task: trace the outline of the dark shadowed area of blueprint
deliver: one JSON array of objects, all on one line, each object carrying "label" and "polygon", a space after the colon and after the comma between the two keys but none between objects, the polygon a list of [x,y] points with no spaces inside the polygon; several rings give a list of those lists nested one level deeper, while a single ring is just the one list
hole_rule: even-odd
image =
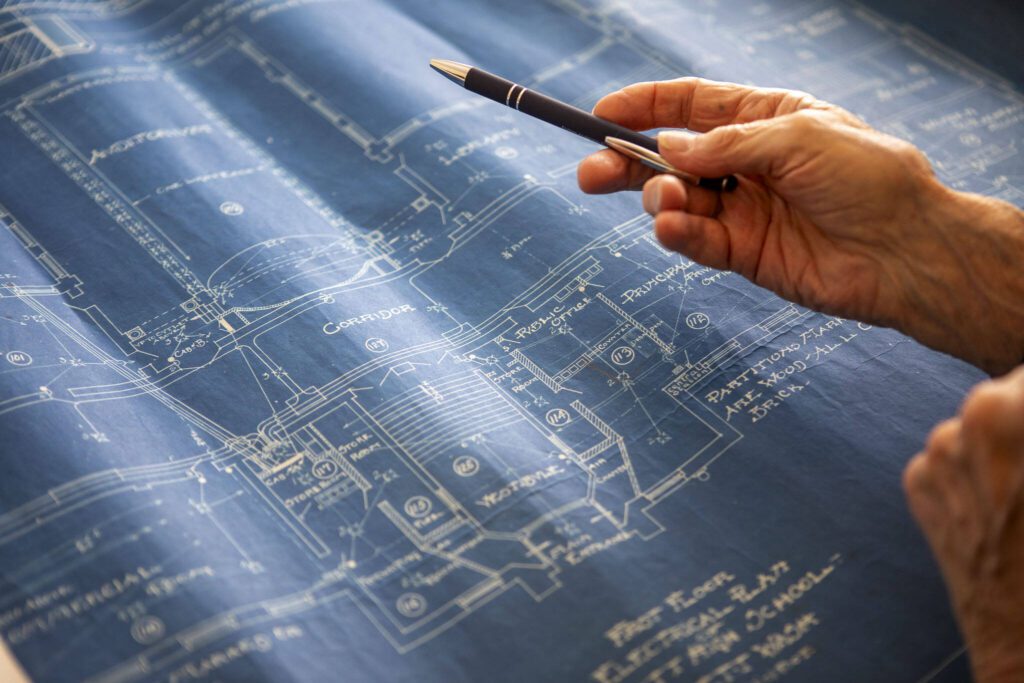
[{"label": "dark shadowed area of blueprint", "polygon": [[349,2],[324,0],[0,0],[0,636],[35,681],[649,681],[928,681],[961,677],[964,657],[938,573],[905,508],[898,477],[933,423],[951,414],[980,373],[887,330],[815,314],[659,248],[636,195],[586,197],[575,185],[575,163],[594,146],[454,87],[426,68],[431,56],[474,63],[588,109],[603,94],[631,82],[693,75],[809,90],[922,147],[950,185],[1023,204],[1022,100],[1013,87],[920,33],[858,5],[828,0],[609,2],[578,0]]}]

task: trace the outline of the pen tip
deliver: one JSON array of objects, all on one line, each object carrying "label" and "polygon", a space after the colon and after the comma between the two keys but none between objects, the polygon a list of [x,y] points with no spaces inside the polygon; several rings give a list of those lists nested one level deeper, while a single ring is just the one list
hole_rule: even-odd
[{"label": "pen tip", "polygon": [[470,66],[455,61],[440,59],[430,59],[430,67],[441,74],[460,85],[464,85],[467,75],[471,68]]}]

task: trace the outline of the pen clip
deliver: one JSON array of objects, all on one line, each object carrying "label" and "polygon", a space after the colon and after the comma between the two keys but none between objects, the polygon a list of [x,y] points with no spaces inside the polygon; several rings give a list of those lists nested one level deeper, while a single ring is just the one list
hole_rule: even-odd
[{"label": "pen clip", "polygon": [[658,171],[676,176],[689,183],[703,187],[714,185],[713,189],[729,191],[736,187],[736,179],[732,176],[720,179],[703,179],[674,167],[658,153],[645,148],[632,142],[619,138],[607,136],[604,143],[610,148],[632,159],[639,161],[645,165]]}]

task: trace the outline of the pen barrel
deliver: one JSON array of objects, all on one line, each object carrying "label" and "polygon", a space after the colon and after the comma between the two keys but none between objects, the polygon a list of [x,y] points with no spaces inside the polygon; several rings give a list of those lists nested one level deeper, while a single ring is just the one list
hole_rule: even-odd
[{"label": "pen barrel", "polygon": [[527,88],[485,71],[473,69],[467,74],[465,85],[467,89],[526,114],[591,140],[603,146],[607,137],[621,138],[655,152],[659,151],[656,139],[612,122],[601,119],[583,110]]},{"label": "pen barrel", "polygon": [[[464,88],[526,114],[591,140],[604,147],[607,137],[619,138],[633,143],[653,152],[658,152],[658,144],[655,138],[597,117],[583,110],[482,70],[472,68],[466,75]],[[732,190],[737,183],[734,177],[724,178],[700,178],[698,185],[716,190]]]}]

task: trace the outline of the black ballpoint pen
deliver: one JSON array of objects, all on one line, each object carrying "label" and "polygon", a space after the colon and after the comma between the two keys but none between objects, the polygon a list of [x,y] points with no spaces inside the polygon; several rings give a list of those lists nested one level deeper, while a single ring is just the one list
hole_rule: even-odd
[{"label": "black ballpoint pen", "polygon": [[441,74],[472,92],[616,150],[660,171],[674,174],[702,187],[718,191],[732,191],[738,182],[734,176],[715,178],[698,178],[674,168],[658,154],[658,144],[656,139],[595,116],[580,109],[480,69],[449,60],[431,59],[430,66]]}]

